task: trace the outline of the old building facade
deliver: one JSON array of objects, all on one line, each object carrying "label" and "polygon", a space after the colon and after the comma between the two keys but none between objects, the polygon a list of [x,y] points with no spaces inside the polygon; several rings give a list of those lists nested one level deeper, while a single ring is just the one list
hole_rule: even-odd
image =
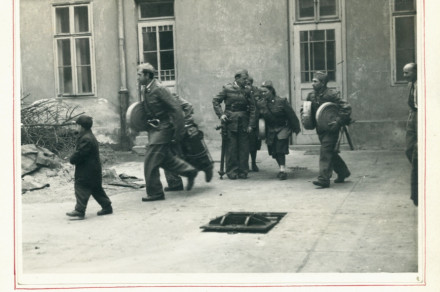
[{"label": "old building facade", "polygon": [[[158,69],[158,78],[173,91],[190,101],[194,106],[196,119],[208,139],[219,140],[221,135],[214,128],[219,122],[212,109],[212,99],[225,83],[233,81],[234,72],[246,67],[258,86],[265,80],[272,80],[279,96],[288,98],[296,114],[311,88],[311,76],[315,70],[326,70],[330,77],[329,87],[337,88],[353,108],[353,118],[356,122],[350,126],[353,139],[358,149],[394,149],[403,147],[407,112],[406,97],[408,90],[401,71],[404,64],[416,60],[416,29],[417,9],[416,0],[159,0],[20,0],[20,34],[21,80],[22,91],[32,99],[55,98],[80,106],[83,111],[94,117],[97,136],[100,142],[122,144],[127,137],[123,129],[126,105],[138,100],[138,87],[136,77],[136,67],[139,63],[150,62]],[[318,144],[314,131],[305,130],[292,141],[297,145]]]}]

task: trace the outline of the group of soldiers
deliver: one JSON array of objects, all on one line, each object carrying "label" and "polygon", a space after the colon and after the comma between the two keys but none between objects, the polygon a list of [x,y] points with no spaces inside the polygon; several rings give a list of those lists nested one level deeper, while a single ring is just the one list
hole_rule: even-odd
[{"label": "group of soldiers", "polygon": [[[138,66],[138,81],[141,88],[140,101],[142,116],[142,125],[148,133],[149,142],[146,149],[144,172],[147,195],[141,200],[147,202],[165,199],[165,191],[179,191],[184,189],[181,177],[187,177],[186,189],[191,190],[198,172],[203,170],[206,182],[210,182],[213,176],[213,161],[203,139],[203,133],[194,121],[192,104],[169,91],[155,77],[155,69],[149,62]],[[221,121],[222,137],[222,162],[220,175],[226,174],[230,180],[247,179],[249,170],[259,171],[256,161],[257,152],[261,146],[261,133],[263,132],[269,155],[275,159],[279,167],[277,178],[281,180],[287,180],[286,165],[286,156],[289,152],[289,139],[292,133],[298,134],[301,129],[300,122],[286,98],[279,97],[271,81],[264,81],[259,88],[253,85],[253,79],[246,70],[240,70],[234,75],[235,81],[224,85],[222,89],[212,100],[214,112]],[[339,92],[327,87],[329,79],[326,73],[317,70],[312,79],[313,91],[308,94],[307,99],[311,106],[312,128],[315,128],[321,144],[319,159],[319,176],[313,183],[320,188],[329,188],[333,170],[337,175],[334,183],[343,183],[351,174],[346,164],[339,154],[338,144],[342,133],[341,128],[351,123],[351,106],[341,98]],[[113,213],[111,202],[102,187],[101,168],[98,143],[91,130],[93,119],[88,116],[81,116],[77,121],[79,134],[76,149],[69,161],[75,165],[75,194],[77,202],[74,211],[66,213],[69,217],[84,218],[88,200],[91,194],[102,207],[97,215],[105,215]],[[404,77],[412,84],[408,101],[410,112],[407,128],[407,156],[412,164],[411,187],[411,198],[417,207],[418,202],[417,185],[417,77],[416,64],[411,63],[404,66]],[[323,126],[318,124],[315,117],[317,112],[325,104],[336,105],[337,113],[335,118]],[[160,167],[164,170],[168,186],[163,188],[160,178]],[[305,111],[303,106],[300,110],[301,120],[305,124]],[[223,160],[226,160],[226,172],[223,171]],[[249,167],[249,157],[251,157],[251,167]]]},{"label": "group of soldiers", "polygon": [[[298,134],[301,129],[299,120],[286,98],[278,97],[271,81],[264,81],[259,88],[253,85],[253,78],[249,76],[247,70],[241,70],[236,73],[234,82],[224,85],[221,91],[213,100],[214,111],[219,118],[227,134],[222,136],[226,143],[226,173],[229,179],[246,179],[250,169],[254,171],[259,170],[256,164],[256,154],[261,145],[260,132],[263,131],[267,146],[269,155],[275,159],[279,167],[277,178],[281,180],[287,179],[286,166],[286,156],[289,152],[289,139],[292,133]],[[318,71],[314,74],[313,83],[313,91],[309,93],[307,100],[311,102],[312,108],[311,116],[315,117],[316,112],[321,105],[328,102],[335,104],[338,109],[338,117],[323,128],[316,127],[321,146],[319,165],[320,169],[318,179],[312,183],[322,188],[329,188],[333,170],[337,173],[336,183],[342,183],[351,174],[346,165],[335,149],[339,139],[341,127],[350,123],[351,108],[349,104],[341,99],[339,93],[327,87],[328,77],[326,73]],[[300,109],[301,119],[303,118],[303,108]],[[251,159],[251,169],[249,165],[249,155]],[[258,129],[262,124],[265,129]],[[224,109],[220,106],[224,102]]]}]

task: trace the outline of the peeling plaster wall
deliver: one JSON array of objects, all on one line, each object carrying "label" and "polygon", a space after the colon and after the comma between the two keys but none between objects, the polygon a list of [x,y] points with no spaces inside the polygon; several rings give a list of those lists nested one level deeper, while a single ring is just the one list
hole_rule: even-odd
[{"label": "peeling plaster wall", "polygon": [[391,21],[389,1],[379,0],[357,1],[347,0],[346,4],[347,70],[347,84],[348,100],[353,108],[352,116],[357,122],[351,126],[353,139],[356,145],[361,148],[378,148],[382,149],[403,148],[405,144],[405,123],[408,112],[407,100],[408,90],[407,84],[392,85],[391,74]]},{"label": "peeling plaster wall", "polygon": [[236,1],[224,0],[175,0],[176,28],[176,46],[178,74],[177,79],[178,87],[176,92],[194,105],[195,119],[199,124],[204,132],[207,139],[220,139],[220,133],[214,130],[219,121],[212,108],[212,100],[225,83],[233,82],[235,72],[243,68],[247,69],[254,79],[254,84],[258,86],[265,80],[272,80],[279,96],[288,97],[289,89],[288,38],[287,1],[245,0]]}]

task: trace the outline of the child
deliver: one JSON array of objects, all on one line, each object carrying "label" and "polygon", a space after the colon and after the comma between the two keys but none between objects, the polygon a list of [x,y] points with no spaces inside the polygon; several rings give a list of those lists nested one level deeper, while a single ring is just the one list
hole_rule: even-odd
[{"label": "child", "polygon": [[93,123],[91,116],[82,115],[76,120],[78,135],[75,151],[70,158],[70,163],[75,165],[75,181],[74,186],[75,190],[76,204],[75,208],[73,211],[66,213],[67,216],[74,217],[71,219],[84,219],[85,211],[91,194],[103,209],[97,213],[98,216],[103,215],[112,214],[113,212],[110,199],[106,194],[102,187],[102,172],[99,151],[99,145],[94,135],[91,130]]}]

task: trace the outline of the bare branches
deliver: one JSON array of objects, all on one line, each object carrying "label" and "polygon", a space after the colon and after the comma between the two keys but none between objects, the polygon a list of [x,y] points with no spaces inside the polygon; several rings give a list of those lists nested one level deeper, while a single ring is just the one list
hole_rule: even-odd
[{"label": "bare branches", "polygon": [[42,99],[26,105],[25,100],[30,95],[26,95],[21,98],[21,144],[34,144],[45,148],[60,155],[65,154],[73,150],[75,143],[75,136],[73,127],[75,119],[85,112],[77,113],[79,107],[70,105],[61,100],[53,99]]}]

